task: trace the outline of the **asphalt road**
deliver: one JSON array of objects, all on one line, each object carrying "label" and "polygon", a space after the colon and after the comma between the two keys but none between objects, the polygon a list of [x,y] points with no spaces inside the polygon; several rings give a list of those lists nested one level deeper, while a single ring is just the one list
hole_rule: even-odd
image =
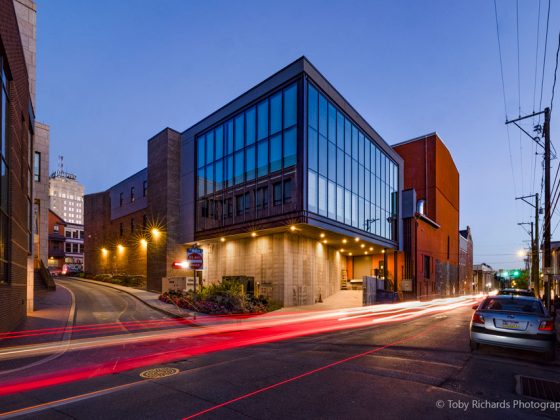
[{"label": "asphalt road", "polygon": [[[519,374],[556,380],[560,377],[560,363],[545,363],[540,356],[524,352],[483,347],[471,354],[468,344],[468,323],[472,312],[471,308],[460,308],[441,314],[425,316],[409,321],[309,336],[200,355],[158,366],[176,369],[179,373],[159,379],[144,379],[139,375],[148,368],[135,369],[54,387],[39,389],[22,394],[0,397],[0,413],[27,407],[21,414],[23,418],[125,419],[130,418],[177,419],[196,415],[202,418],[304,419],[325,418],[348,419],[393,418],[494,418],[501,415],[514,419],[559,417],[560,411],[512,408],[520,400],[526,403],[532,401],[515,394],[515,375]],[[107,312],[114,312],[122,319],[126,316],[143,318],[151,313],[139,308],[143,315],[128,314],[134,302],[122,303],[123,297],[107,297],[112,292],[96,290],[95,294],[89,294],[89,286],[77,293],[84,295],[82,314],[84,322],[105,319]],[[492,403],[509,404],[511,408],[482,408]],[[113,307],[125,312],[111,311]]]}]

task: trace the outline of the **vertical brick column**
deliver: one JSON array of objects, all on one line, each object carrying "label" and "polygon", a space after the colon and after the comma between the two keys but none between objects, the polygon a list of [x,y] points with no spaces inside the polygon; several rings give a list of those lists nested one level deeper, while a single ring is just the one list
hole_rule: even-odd
[{"label": "vertical brick column", "polygon": [[173,276],[171,265],[174,259],[185,259],[183,247],[178,243],[179,224],[180,182],[180,133],[167,128],[148,141],[148,214],[151,221],[161,228],[162,233],[159,238],[153,238],[148,243],[147,266],[147,289],[160,292],[162,288],[162,277]]}]

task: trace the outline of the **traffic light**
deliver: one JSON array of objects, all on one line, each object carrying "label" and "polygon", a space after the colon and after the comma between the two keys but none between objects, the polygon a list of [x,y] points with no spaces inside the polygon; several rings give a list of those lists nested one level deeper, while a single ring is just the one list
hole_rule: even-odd
[{"label": "traffic light", "polygon": [[520,271],[519,270],[515,270],[511,273],[511,277],[514,278],[519,278],[520,274]]}]

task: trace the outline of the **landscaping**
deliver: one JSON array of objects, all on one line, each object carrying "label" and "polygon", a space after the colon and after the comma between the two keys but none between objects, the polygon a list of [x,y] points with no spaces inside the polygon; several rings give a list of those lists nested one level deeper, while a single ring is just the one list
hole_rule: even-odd
[{"label": "landscaping", "polygon": [[263,313],[278,309],[280,305],[274,303],[263,296],[256,296],[244,293],[241,285],[233,281],[223,281],[222,283],[205,287],[199,292],[195,293],[191,291],[187,292],[173,291],[163,293],[159,299],[164,302],[173,304],[179,307],[201,313],[210,314],[248,314]]},{"label": "landscaping", "polygon": [[136,288],[141,289],[145,289],[146,285],[146,277],[141,275],[130,275],[122,274],[118,275],[104,274],[98,274],[93,276],[93,280],[95,280],[118,285]]}]

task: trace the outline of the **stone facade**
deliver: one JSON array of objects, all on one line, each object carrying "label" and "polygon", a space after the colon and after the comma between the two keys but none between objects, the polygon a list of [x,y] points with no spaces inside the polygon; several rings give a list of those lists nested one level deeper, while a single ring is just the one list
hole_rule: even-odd
[{"label": "stone facade", "polygon": [[280,233],[250,238],[236,239],[223,242],[201,243],[204,253],[206,270],[203,275],[204,284],[220,282],[224,276],[246,276],[254,278],[255,286],[260,293],[288,306],[312,304],[331,295],[340,289],[341,272],[346,269],[346,257],[341,256],[338,250],[323,244],[319,241],[291,233]]},{"label": "stone facade", "polygon": [[35,155],[34,158],[38,157],[39,168],[34,167],[34,171],[38,171],[38,177],[34,177],[33,191],[34,197],[34,247],[35,267],[38,267],[38,260],[40,259],[46,267],[47,263],[48,255],[48,223],[49,201],[49,155],[50,133],[50,128],[48,125],[35,121],[34,151]]}]

